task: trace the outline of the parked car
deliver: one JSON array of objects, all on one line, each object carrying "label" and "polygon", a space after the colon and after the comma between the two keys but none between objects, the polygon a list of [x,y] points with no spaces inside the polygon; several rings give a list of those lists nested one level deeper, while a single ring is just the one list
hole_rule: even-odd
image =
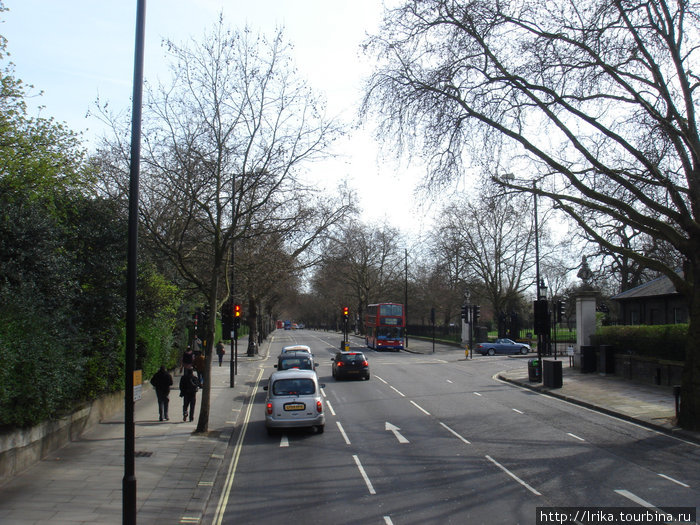
[{"label": "parked car", "polygon": [[325,416],[322,396],[320,390],[326,385],[318,383],[316,372],[309,370],[295,370],[276,371],[270,377],[264,389],[267,393],[265,404],[265,423],[268,433],[272,433],[277,429],[306,427],[315,428],[318,433],[323,433],[325,424]]},{"label": "parked car", "polygon": [[333,362],[332,367],[332,376],[337,379],[353,377],[360,377],[366,380],[370,380],[370,371],[369,364],[365,356],[362,352],[352,351],[339,351],[331,361]]},{"label": "parked car", "polygon": [[284,353],[294,351],[300,351],[305,352],[309,354],[311,354],[311,350],[309,346],[305,345],[290,345],[292,346],[287,346],[282,348],[281,353]]},{"label": "parked car", "polygon": [[500,338],[502,339],[497,339],[492,343],[486,342],[477,344],[475,350],[483,355],[508,354],[520,354],[525,355],[531,351],[531,347],[525,343],[519,343],[507,338]]},{"label": "parked car", "polygon": [[314,370],[318,364],[314,362],[313,357],[310,353],[303,351],[287,351],[279,355],[277,363],[275,366],[278,370],[298,369],[309,370]]}]

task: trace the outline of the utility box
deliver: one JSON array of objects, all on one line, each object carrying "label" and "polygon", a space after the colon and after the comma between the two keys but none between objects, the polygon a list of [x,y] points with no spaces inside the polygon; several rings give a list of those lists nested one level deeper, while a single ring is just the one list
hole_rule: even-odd
[{"label": "utility box", "polygon": [[581,373],[591,373],[596,371],[596,348],[593,346],[580,346],[581,358]]}]

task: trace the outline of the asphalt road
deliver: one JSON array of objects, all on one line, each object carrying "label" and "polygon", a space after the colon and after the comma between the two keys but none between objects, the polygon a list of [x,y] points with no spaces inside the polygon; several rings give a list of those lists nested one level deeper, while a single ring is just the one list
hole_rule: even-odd
[{"label": "asphalt road", "polygon": [[[649,509],[697,506],[700,502],[700,447],[578,406],[494,380],[496,372],[525,364],[522,359],[478,356],[468,362],[460,352],[442,351],[427,355],[365,351],[371,365],[371,381],[336,381],[331,377],[330,359],[340,345],[339,335],[305,330],[281,332],[272,341],[269,360],[263,361],[247,407],[238,418],[242,431],[227,455],[226,479],[216,481],[218,505],[212,523],[395,524],[536,524],[537,508],[591,507]],[[319,365],[317,371],[324,388],[327,422],[324,434],[295,430],[268,437],[264,424],[264,395],[263,388],[281,348],[293,343],[310,345]]]}]

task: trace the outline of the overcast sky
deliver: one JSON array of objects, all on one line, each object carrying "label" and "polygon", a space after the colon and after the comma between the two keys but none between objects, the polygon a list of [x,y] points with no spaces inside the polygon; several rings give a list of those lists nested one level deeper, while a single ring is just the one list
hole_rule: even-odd
[{"label": "overcast sky", "polygon": [[[98,96],[114,109],[129,109],[132,90],[136,0],[4,0],[9,11],[1,14],[0,34],[6,37],[17,77],[43,91],[43,96],[33,99],[33,105],[43,104],[42,117],[54,117],[76,131],[84,131],[88,146],[103,132],[100,122],[86,114]],[[300,72],[317,92],[326,97],[329,113],[350,120],[355,117],[362,90],[362,82],[373,66],[362,55],[360,46],[367,33],[374,33],[379,25],[383,9],[380,0],[168,0],[148,0],[146,11],[145,77],[147,81],[168,77],[161,42],[164,37],[180,42],[193,38],[200,40],[204,30],[212,27],[221,12],[227,25],[273,34],[277,28],[284,27],[287,38],[295,47],[294,58]],[[341,156],[331,163],[312,167],[318,177],[329,181],[329,187],[335,187],[339,179],[346,178],[358,192],[364,212],[363,219],[376,221],[386,217],[390,224],[412,233],[418,233],[426,223],[412,195],[419,169],[411,172],[393,162],[385,162],[379,157],[370,129],[357,131],[336,147]]]}]

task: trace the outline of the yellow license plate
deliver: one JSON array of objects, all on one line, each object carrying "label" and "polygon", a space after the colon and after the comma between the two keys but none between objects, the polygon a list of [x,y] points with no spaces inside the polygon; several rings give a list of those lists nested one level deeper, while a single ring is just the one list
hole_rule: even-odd
[{"label": "yellow license plate", "polygon": [[304,410],[305,408],[305,404],[303,403],[288,403],[284,405],[284,410],[287,411],[297,411]]}]

